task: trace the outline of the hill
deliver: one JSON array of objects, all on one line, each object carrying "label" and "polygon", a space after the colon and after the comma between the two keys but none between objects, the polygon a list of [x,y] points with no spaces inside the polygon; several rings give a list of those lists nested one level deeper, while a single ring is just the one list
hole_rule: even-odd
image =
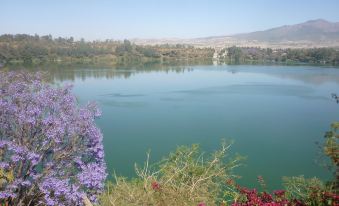
[{"label": "hill", "polygon": [[262,31],[260,31],[244,34],[234,35],[233,37],[240,39],[251,40],[266,41],[270,42],[293,41],[309,41],[318,42],[335,41],[339,41],[339,22],[332,23],[322,19],[317,19],[294,25],[287,25]]},{"label": "hill", "polygon": [[287,25],[266,30],[240,34],[224,36],[220,36],[186,39],[180,39],[176,38],[170,39],[133,39],[132,41],[137,44],[148,45],[162,44],[166,43],[171,44],[190,44],[199,47],[216,47],[218,48],[234,46],[245,47],[255,47],[278,48],[302,48],[325,47],[334,47],[339,48],[339,22],[331,22],[321,19],[311,20],[303,23],[292,25]]}]

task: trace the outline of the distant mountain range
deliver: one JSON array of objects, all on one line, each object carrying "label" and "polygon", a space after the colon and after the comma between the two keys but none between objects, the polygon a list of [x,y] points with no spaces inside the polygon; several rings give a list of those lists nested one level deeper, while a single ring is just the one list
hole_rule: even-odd
[{"label": "distant mountain range", "polygon": [[168,43],[169,44],[190,44],[199,47],[215,47],[219,48],[233,46],[265,47],[276,48],[301,48],[324,47],[335,47],[339,48],[339,22],[331,22],[321,19],[311,20],[303,23],[292,25],[287,25],[266,30],[234,35],[186,39],[173,38],[161,39],[132,39],[133,42],[137,44],[147,45],[162,44]]},{"label": "distant mountain range", "polygon": [[287,41],[331,41],[339,39],[339,22],[334,23],[321,19],[317,19],[319,20],[314,20],[308,21],[304,23],[293,25],[289,25],[275,28],[263,31],[259,31],[245,34],[234,35],[233,37],[249,40],[268,41],[272,42]]}]

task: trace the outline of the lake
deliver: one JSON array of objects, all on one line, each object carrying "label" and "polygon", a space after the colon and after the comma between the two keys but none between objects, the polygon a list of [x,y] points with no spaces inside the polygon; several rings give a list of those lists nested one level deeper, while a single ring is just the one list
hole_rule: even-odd
[{"label": "lake", "polygon": [[321,142],[332,121],[339,120],[339,107],[331,97],[332,93],[339,92],[339,69],[304,66],[254,66],[234,65],[214,66],[159,67],[91,68],[81,68],[52,69],[51,73],[56,82],[63,84],[69,82],[74,85],[74,92],[81,103],[96,101],[104,114],[97,122],[104,135],[104,145],[107,164],[111,175],[114,170],[117,174],[130,177],[134,176],[134,162],[141,164],[146,160],[146,152],[151,150],[151,162],[159,160],[180,145],[200,144],[204,151],[209,152],[219,148],[221,139],[234,140],[231,151],[247,157],[243,167],[237,169],[237,173],[244,177],[238,182],[247,186],[258,186],[256,177],[261,174],[270,188],[279,188],[282,176],[304,175],[308,177],[316,176],[326,180],[331,176],[321,165],[320,151],[315,142]]}]

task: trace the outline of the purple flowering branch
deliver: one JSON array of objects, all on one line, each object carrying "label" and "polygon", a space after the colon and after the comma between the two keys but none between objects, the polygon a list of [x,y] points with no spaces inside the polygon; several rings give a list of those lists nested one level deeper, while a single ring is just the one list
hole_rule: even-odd
[{"label": "purple flowering branch", "polygon": [[95,126],[94,119],[101,115],[95,104],[91,103],[83,107],[79,107],[75,97],[71,93],[71,86],[57,88],[44,83],[42,73],[30,74],[26,72],[0,72],[0,201],[5,200],[13,205],[82,205],[84,196],[95,202],[99,193],[103,190],[106,176],[106,166],[104,160],[104,155],[101,131]]}]

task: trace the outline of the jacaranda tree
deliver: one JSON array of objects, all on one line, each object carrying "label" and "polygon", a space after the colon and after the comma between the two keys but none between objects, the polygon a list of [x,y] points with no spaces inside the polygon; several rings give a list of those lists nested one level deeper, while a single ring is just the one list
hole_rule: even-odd
[{"label": "jacaranda tree", "polygon": [[0,203],[12,205],[83,205],[83,199],[88,198],[95,203],[97,195],[103,190],[106,176],[106,166],[104,160],[104,155],[101,132],[96,126],[94,120],[100,113],[95,104],[90,103],[84,107],[79,107],[76,99],[71,93],[71,86],[57,87],[44,83],[41,74],[30,74],[26,72],[0,72]]}]

